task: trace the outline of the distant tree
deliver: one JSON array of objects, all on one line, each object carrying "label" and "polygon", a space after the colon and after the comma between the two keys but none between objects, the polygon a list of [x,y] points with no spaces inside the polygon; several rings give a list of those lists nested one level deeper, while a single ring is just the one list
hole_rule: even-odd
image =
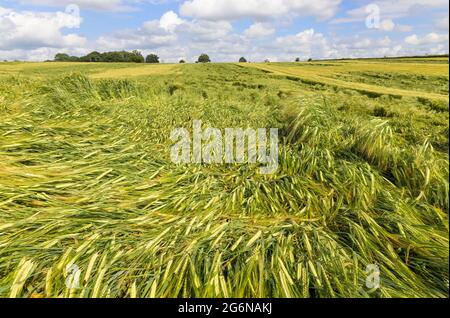
[{"label": "distant tree", "polygon": [[63,53],[59,53],[55,55],[54,61],[61,62],[79,62],[80,60],[81,59],[75,56],[70,56],[67,54]]},{"label": "distant tree", "polygon": [[137,50],[133,50],[131,53],[131,62],[140,63],[145,63],[145,59],[141,52]]},{"label": "distant tree", "polygon": [[146,57],[146,63],[151,63],[155,64],[156,63],[160,63],[159,58],[156,54],[151,54]]},{"label": "distant tree", "polygon": [[209,63],[211,62],[210,57],[206,54],[201,54],[198,59],[198,62],[201,63]]},{"label": "distant tree", "polygon": [[247,63],[247,60],[243,57],[242,56],[239,60],[239,63]]},{"label": "distant tree", "polygon": [[145,63],[146,60],[140,51],[136,50],[131,52],[123,51],[117,51],[101,53],[94,51],[85,56],[79,57],[74,56],[70,56],[64,53],[60,53],[56,54],[54,61],[61,61],[84,62],[113,62],[117,63],[121,62],[132,63]]},{"label": "distant tree", "polygon": [[186,62],[186,61],[182,59],[178,62],[181,64],[187,63]]},{"label": "distant tree", "polygon": [[96,51],[94,51],[85,56],[80,58],[81,61],[86,62],[102,62],[102,54]]},{"label": "distant tree", "polygon": [[270,61],[271,60],[267,59],[263,62],[268,63],[270,63]]},{"label": "distant tree", "polygon": [[70,61],[70,56],[68,54],[62,53],[58,53],[57,55],[56,53],[54,60],[60,62],[65,62]]},{"label": "distant tree", "polygon": [[300,58],[298,56],[295,60],[295,62],[300,62]]},{"label": "distant tree", "polygon": [[309,57],[308,62],[312,62],[313,60],[314,59],[310,58]]}]

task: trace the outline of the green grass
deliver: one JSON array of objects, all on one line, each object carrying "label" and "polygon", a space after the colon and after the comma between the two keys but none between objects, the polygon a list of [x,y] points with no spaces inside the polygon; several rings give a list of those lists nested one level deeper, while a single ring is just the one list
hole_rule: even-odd
[{"label": "green grass", "polygon": [[[81,73],[67,73],[69,65],[52,65],[10,74],[0,65],[0,283],[0,297],[448,297],[448,192],[448,104],[425,98],[382,95],[310,81],[300,81],[233,64],[183,65],[170,74],[159,74],[117,79],[97,79],[88,77],[106,69],[98,70],[98,65],[86,66]],[[201,119],[205,125],[223,129],[229,127],[280,127],[280,167],[275,175],[259,175],[257,165],[176,165],[170,162],[170,130],[180,127],[191,129],[194,119]],[[377,264],[381,271],[381,288],[373,291],[366,287],[366,266]],[[74,263],[81,271],[79,289],[66,288],[67,271]],[[404,78],[392,76],[388,85],[401,83]],[[123,67],[111,64],[111,70]]]},{"label": "green grass", "polygon": [[347,74],[340,74],[335,76],[335,78],[352,82],[357,82],[377,85],[382,86],[386,86],[410,90],[426,92],[431,92],[444,95],[447,95],[449,90],[449,81],[448,76],[431,76],[408,74],[389,73],[371,72],[352,72]]},{"label": "green grass", "polygon": [[[349,89],[378,97],[378,96],[385,95],[396,97],[413,97],[445,102],[448,106],[448,95],[445,88],[449,86],[445,84],[445,78],[448,83],[448,66],[443,64],[423,63],[388,63],[357,61],[342,61],[333,63],[320,61],[311,63],[284,63],[246,64],[247,67],[257,68],[278,76],[285,76],[289,79],[341,89]],[[382,78],[387,72],[394,79],[368,80],[366,74],[371,74],[377,78]],[[427,90],[421,90],[423,85],[416,83],[423,81],[429,81],[426,85]],[[437,92],[429,87],[435,87],[437,81],[439,86]],[[356,77],[361,73],[366,75],[363,79]],[[404,83],[406,77],[408,82]],[[415,89],[416,85],[420,89]],[[411,79],[415,76],[416,80]],[[410,86],[411,82],[415,84]]]}]

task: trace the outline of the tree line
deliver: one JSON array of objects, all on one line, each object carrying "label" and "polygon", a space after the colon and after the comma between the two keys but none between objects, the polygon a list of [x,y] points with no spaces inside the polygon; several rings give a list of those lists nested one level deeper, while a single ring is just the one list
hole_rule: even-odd
[{"label": "tree line", "polygon": [[70,56],[64,53],[59,53],[55,55],[54,61],[61,62],[119,62],[140,63],[144,63],[145,59],[141,52],[135,50],[131,52],[123,51],[118,51],[101,53],[96,51],[90,53],[82,57]]},{"label": "tree line", "polygon": [[[150,54],[144,57],[140,51],[135,50],[130,52],[126,51],[120,51],[106,52],[102,53],[95,51],[81,57],[71,56],[65,53],[59,53],[55,55],[54,60],[56,62],[105,62],[118,63],[122,62],[127,63],[160,63],[160,59],[158,55],[154,54]],[[206,54],[201,54],[198,59],[196,63],[207,63],[211,62],[210,57]],[[187,63],[183,59],[178,62],[181,63]]]},{"label": "tree line", "polygon": [[[59,62],[107,62],[116,63],[120,62],[131,63],[154,63],[152,64],[160,63],[160,59],[158,55],[154,54],[150,54],[144,57],[140,51],[136,50],[130,52],[126,51],[120,51],[106,52],[102,53],[95,51],[81,57],[73,56],[63,53],[59,53],[55,55],[54,61]],[[196,63],[210,63],[211,61],[210,57],[206,54],[201,54],[197,59]],[[240,63],[247,63],[247,59],[245,57],[241,57],[239,60]],[[181,63],[187,63],[183,59],[178,62]],[[300,58],[296,58],[295,61],[300,63]],[[269,60],[265,60],[266,63],[270,62]],[[308,59],[309,63],[313,59]]]}]

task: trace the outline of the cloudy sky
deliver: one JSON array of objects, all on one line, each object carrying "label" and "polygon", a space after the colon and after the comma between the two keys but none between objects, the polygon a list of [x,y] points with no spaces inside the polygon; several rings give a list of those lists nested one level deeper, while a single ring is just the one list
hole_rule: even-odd
[{"label": "cloudy sky", "polygon": [[0,0],[0,60],[28,60],[35,61],[51,59],[58,51],[80,56],[92,51],[141,50],[144,54],[157,53],[164,62],[177,62],[180,58],[192,61],[201,53],[208,53],[214,62],[234,61],[243,56],[252,61],[261,61],[267,59],[274,61],[291,61],[297,57],[318,59],[323,58],[391,56],[423,54],[449,54],[449,13],[448,0],[382,0],[378,1],[310,0],[16,0]]}]

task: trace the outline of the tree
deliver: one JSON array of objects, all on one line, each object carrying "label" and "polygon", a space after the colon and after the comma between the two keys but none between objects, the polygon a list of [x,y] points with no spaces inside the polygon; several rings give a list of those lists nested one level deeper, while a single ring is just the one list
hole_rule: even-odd
[{"label": "tree", "polygon": [[209,63],[211,62],[210,57],[206,54],[201,54],[198,59],[198,62],[201,63]]},{"label": "tree", "polygon": [[54,61],[74,62],[113,62],[117,63],[121,62],[128,63],[145,63],[145,59],[141,52],[137,50],[131,52],[123,51],[117,51],[101,53],[94,51],[85,56],[79,57],[74,56],[70,56],[64,53],[59,53],[55,55]]},{"label": "tree", "polygon": [[65,62],[70,61],[70,56],[68,54],[62,53],[58,53],[57,55],[56,53],[54,60],[60,62]]},{"label": "tree", "polygon": [[270,61],[271,60],[267,59],[263,62],[268,63],[270,63]]},{"label": "tree", "polygon": [[63,53],[59,53],[55,55],[54,61],[61,62],[79,62],[80,60],[81,59],[75,56],[70,56],[67,54]]},{"label": "tree", "polygon": [[310,59],[309,57],[308,62],[312,62],[313,61],[311,57]]},{"label": "tree", "polygon": [[131,62],[140,63],[145,63],[145,59],[140,51],[136,50],[133,50],[131,53]]},{"label": "tree", "polygon": [[80,58],[75,56],[70,56],[70,62],[80,62]]},{"label": "tree", "polygon": [[181,64],[187,63],[186,62],[186,61],[182,59],[178,62]]},{"label": "tree", "polygon": [[295,62],[300,62],[300,58],[298,56],[295,60]]},{"label": "tree", "polygon": [[85,62],[101,62],[102,60],[102,54],[96,51],[94,51],[85,56],[79,59],[82,61]]},{"label": "tree", "polygon": [[146,63],[151,63],[155,64],[156,63],[160,63],[159,61],[159,57],[155,54],[151,54],[146,57]]},{"label": "tree", "polygon": [[245,57],[241,57],[239,60],[239,63],[247,63],[247,59],[246,61]]}]

